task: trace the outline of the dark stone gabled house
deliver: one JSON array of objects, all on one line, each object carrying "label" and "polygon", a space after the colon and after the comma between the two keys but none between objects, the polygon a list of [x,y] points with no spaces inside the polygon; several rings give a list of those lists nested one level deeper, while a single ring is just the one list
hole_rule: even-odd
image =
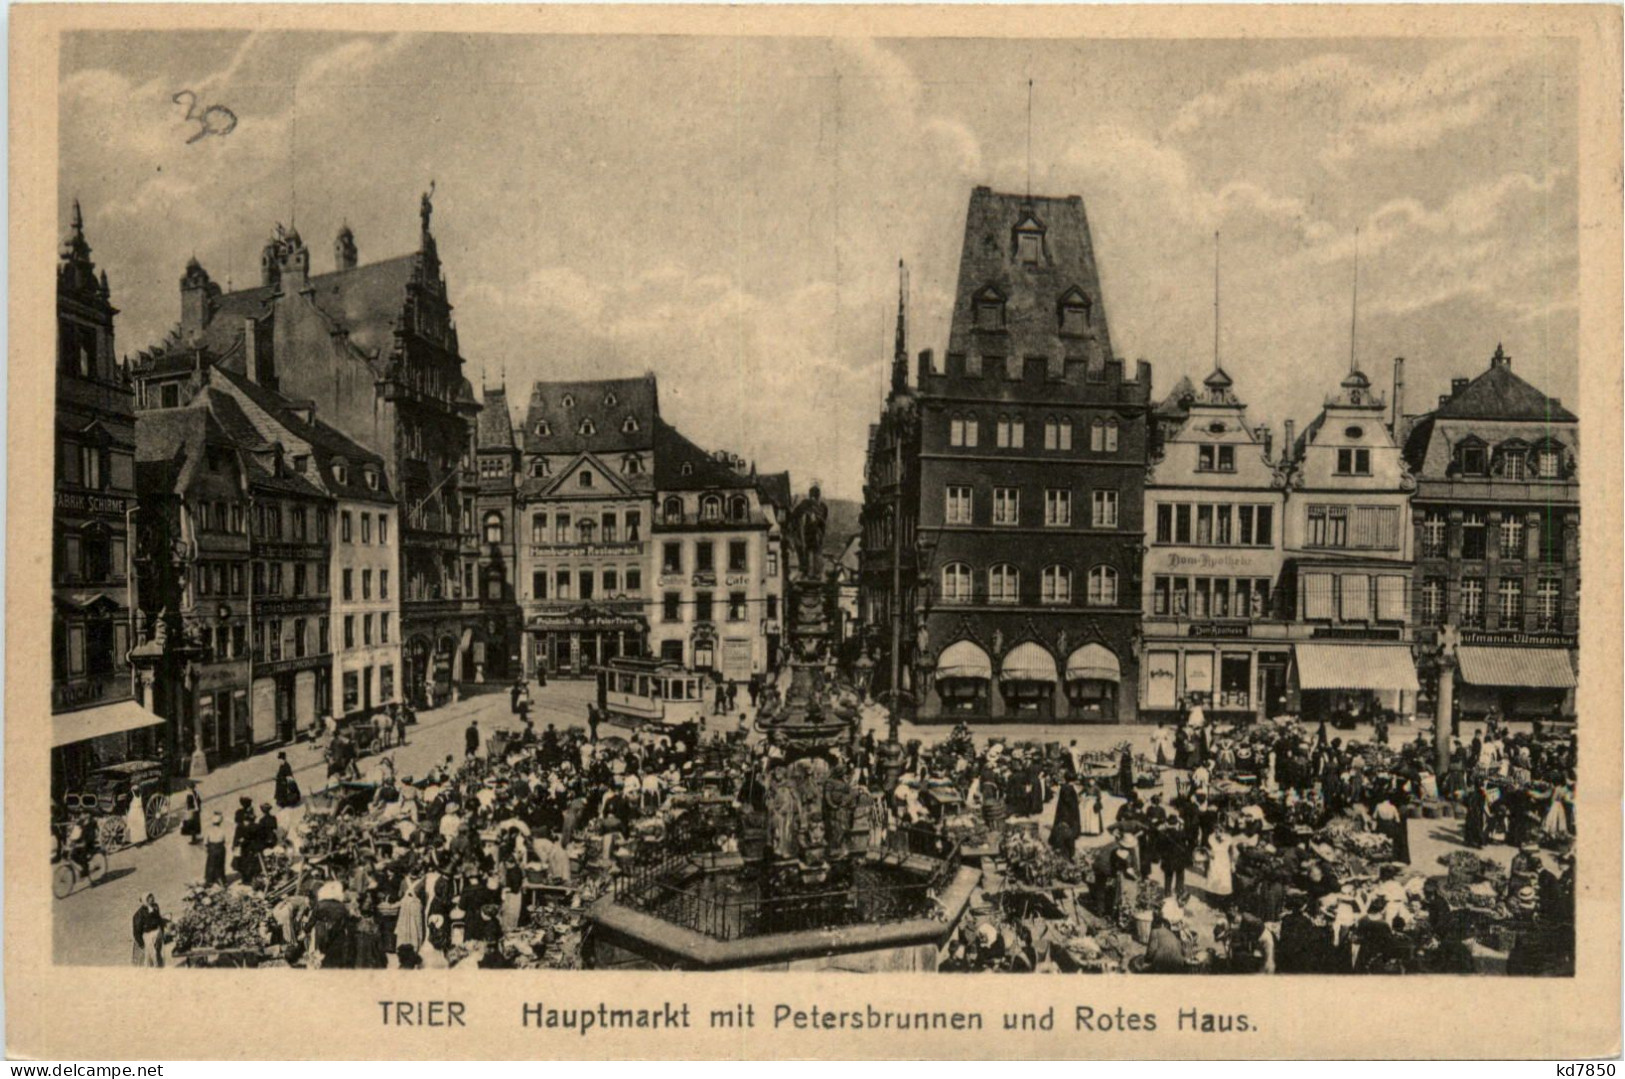
[{"label": "dark stone gabled house", "polygon": [[1437,642],[1440,627],[1453,624],[1458,630],[1455,706],[1462,717],[1477,718],[1494,709],[1510,716],[1573,714],[1578,652],[1580,491],[1578,473],[1578,421],[1576,415],[1514,373],[1512,359],[1498,346],[1487,370],[1473,379],[1457,378],[1432,412],[1405,418],[1404,452],[1417,484],[1412,507],[1415,532],[1414,621],[1423,659],[1422,680],[1428,698],[1437,701]]},{"label": "dark stone gabled house", "polygon": [[476,586],[484,635],[475,643],[474,662],[477,679],[501,680],[519,676],[523,618],[518,601],[519,589],[517,495],[520,476],[520,455],[504,386],[483,389],[483,406],[474,429],[472,451],[464,468],[463,485],[465,492],[473,492],[476,529],[472,537],[477,553]]},{"label": "dark stone gabled house", "polygon": [[162,739],[157,717],[137,706],[128,656],[132,645],[127,514],[135,506],[135,440],[132,395],[127,371],[118,363],[114,349],[114,316],[107,277],[93,264],[77,200],[57,270],[57,345],[53,519],[51,712],[53,716],[53,784],[58,793],[78,783],[90,769],[134,755],[155,754]]},{"label": "dark stone gabled house", "polygon": [[[904,663],[920,717],[1071,718],[1083,722],[1132,722],[1136,717],[1144,481],[1148,455],[1149,363],[1127,364],[1114,353],[1082,199],[1003,194],[977,187],[970,198],[949,346],[940,367],[924,353],[912,392],[894,373],[893,395],[871,439],[863,580],[874,598],[863,605],[876,643],[876,686],[884,688],[893,528],[901,528],[905,609],[913,614],[904,635]],[[902,468],[896,468],[896,438],[902,441]]]},{"label": "dark stone gabled house", "polygon": [[476,681],[474,645],[486,632],[475,585],[477,569],[473,492],[463,490],[461,480],[479,404],[463,371],[457,332],[430,222],[432,207],[427,196],[422,200],[420,242],[416,252],[361,265],[354,236],[346,226],[335,239],[332,271],[314,273],[311,253],[297,231],[278,228],[261,253],[259,285],[224,293],[194,259],[181,279],[181,319],[172,340],[134,365],[145,408],[182,406],[202,383],[205,359],[314,408],[324,421],[382,457],[390,488],[400,500],[399,569],[404,693],[415,702],[445,699],[463,683]]}]

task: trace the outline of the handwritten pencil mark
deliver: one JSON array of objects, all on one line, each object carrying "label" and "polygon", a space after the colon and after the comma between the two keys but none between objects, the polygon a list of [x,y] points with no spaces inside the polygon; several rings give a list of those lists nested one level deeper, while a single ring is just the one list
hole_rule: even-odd
[{"label": "handwritten pencil mark", "polygon": [[192,90],[183,90],[171,96],[175,104],[184,104],[187,108],[186,121],[199,124],[198,130],[186,141],[188,145],[195,143],[206,136],[213,135],[224,137],[232,132],[238,124],[238,118],[231,109],[217,104],[208,106],[199,111],[197,104],[197,96]]}]

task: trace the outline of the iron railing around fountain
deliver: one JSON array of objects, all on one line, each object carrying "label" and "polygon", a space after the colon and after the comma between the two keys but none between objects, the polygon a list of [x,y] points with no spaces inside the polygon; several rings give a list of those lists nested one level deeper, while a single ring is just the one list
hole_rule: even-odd
[{"label": "iron railing around fountain", "polygon": [[694,856],[715,851],[715,836],[697,828],[670,835],[672,842],[656,859],[632,867],[614,884],[614,899],[678,926],[724,941],[762,935],[895,922],[931,916],[935,899],[958,869],[961,845],[924,828],[895,831],[883,848],[890,856],[925,855],[938,863],[929,873],[900,883],[880,883],[870,878],[872,871],[860,864],[851,883],[841,887],[768,897],[709,894],[707,876],[686,875],[679,881],[676,876],[684,867],[696,867]]}]

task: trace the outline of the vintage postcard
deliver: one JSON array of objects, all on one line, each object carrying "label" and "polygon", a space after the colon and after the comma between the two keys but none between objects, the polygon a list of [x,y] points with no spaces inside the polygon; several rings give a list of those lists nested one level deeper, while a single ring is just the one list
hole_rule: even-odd
[{"label": "vintage postcard", "polygon": [[19,1057],[1588,1057],[1620,1051],[1621,16],[1618,7],[578,8],[66,5],[13,8],[10,426],[5,807],[7,1052]]}]

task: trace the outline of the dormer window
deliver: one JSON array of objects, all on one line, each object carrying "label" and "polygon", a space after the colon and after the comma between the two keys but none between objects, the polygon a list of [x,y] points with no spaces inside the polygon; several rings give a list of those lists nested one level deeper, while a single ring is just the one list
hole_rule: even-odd
[{"label": "dormer window", "polygon": [[293,466],[296,472],[302,475],[308,473],[309,459],[308,455],[295,455],[293,459]]},{"label": "dormer window", "polygon": [[683,515],[682,500],[676,496],[671,496],[664,500],[662,511],[663,518],[668,523],[681,522]]},{"label": "dormer window", "polygon": [[347,463],[340,459],[335,458],[332,464],[332,469],[335,483],[342,486],[348,484],[348,468]]},{"label": "dormer window", "polygon": [[722,512],[722,502],[720,496],[708,495],[701,499],[700,508],[700,520],[706,522],[716,522],[721,520]]},{"label": "dormer window", "polygon": [[536,458],[531,462],[530,469],[530,475],[533,477],[546,477],[549,473],[549,467],[545,458]]},{"label": "dormer window", "polygon": [[591,419],[584,419],[581,423],[578,429],[578,433],[583,436],[593,436],[596,432],[596,428]]},{"label": "dormer window", "polygon": [[680,472],[682,476],[691,476],[693,473],[693,466],[691,462],[684,462],[681,466]]},{"label": "dormer window", "polygon": [[605,408],[614,408],[618,403],[618,398],[612,391],[607,393],[604,402]]},{"label": "dormer window", "polygon": [[1044,262],[1044,227],[1040,221],[1028,210],[1017,224],[1013,231],[1015,260],[1019,263],[1028,266],[1037,266]]},{"label": "dormer window", "polygon": [[375,469],[371,468],[364,469],[364,480],[366,485],[369,490],[377,491],[379,487],[379,474]]},{"label": "dormer window", "polygon": [[626,455],[622,461],[622,473],[628,475],[636,475],[641,474],[643,470],[641,458],[636,455]]},{"label": "dormer window", "polygon": [[1004,329],[1004,318],[1005,298],[996,288],[988,287],[977,293],[973,300],[976,330],[995,331]]},{"label": "dormer window", "polygon": [[624,420],[622,426],[623,433],[633,433],[639,431],[639,424],[635,417],[629,415]]},{"label": "dormer window", "polygon": [[1073,287],[1061,299],[1058,306],[1059,333],[1068,336],[1081,336],[1085,334],[1091,322],[1091,303],[1086,294],[1079,288]]},{"label": "dormer window", "polygon": [[575,402],[573,395],[566,393],[561,399],[562,407],[566,409],[573,409]]},{"label": "dormer window", "polygon": [[1457,453],[1457,464],[1462,475],[1469,476],[1483,476],[1487,474],[1487,456],[1485,444],[1475,440],[1460,444]]},{"label": "dormer window", "polygon": [[535,428],[535,434],[539,437],[548,437],[550,434],[550,425],[545,419],[536,423]]}]

